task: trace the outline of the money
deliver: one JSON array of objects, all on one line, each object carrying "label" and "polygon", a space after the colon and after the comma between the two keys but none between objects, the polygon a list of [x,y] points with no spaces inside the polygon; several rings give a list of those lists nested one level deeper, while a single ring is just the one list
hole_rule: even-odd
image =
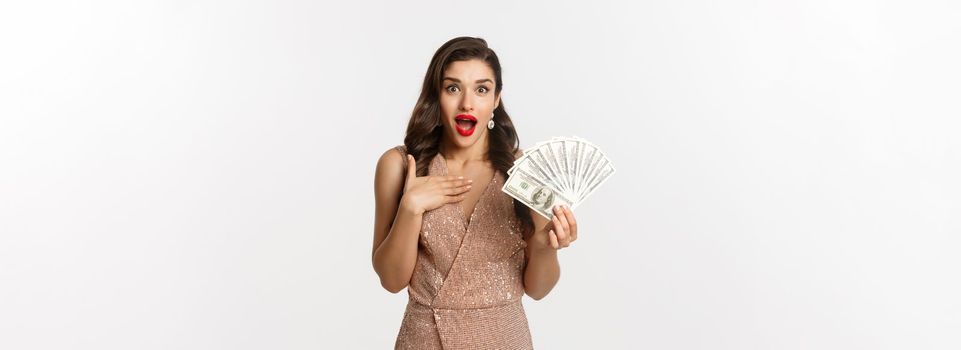
[{"label": "money", "polygon": [[535,176],[523,170],[519,170],[514,172],[508,179],[502,189],[507,194],[520,201],[549,220],[553,218],[553,208],[558,205],[571,205],[571,201],[569,200],[546,183],[542,181]]},{"label": "money", "polygon": [[[614,166],[604,153],[595,145],[574,135],[573,137],[555,137],[548,141],[540,142],[524,151],[522,156],[515,160],[514,166],[508,170],[509,177],[502,190],[550,219],[553,215],[552,206],[547,207],[545,213],[538,209],[547,203],[546,193],[559,197],[573,210],[592,194],[616,172]],[[534,189],[539,191],[535,200],[533,190],[534,186],[541,186]],[[509,186],[514,181],[513,187]]]}]

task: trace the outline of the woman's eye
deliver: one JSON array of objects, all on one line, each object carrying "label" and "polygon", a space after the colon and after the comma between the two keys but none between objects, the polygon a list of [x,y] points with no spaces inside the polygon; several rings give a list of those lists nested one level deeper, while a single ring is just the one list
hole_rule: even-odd
[{"label": "woman's eye", "polygon": [[478,91],[482,93],[484,93],[488,92],[488,89],[485,87],[482,87],[478,88]]},{"label": "woman's eye", "polygon": [[447,91],[451,93],[453,93],[457,91],[458,87],[455,85],[450,85],[447,87]]}]

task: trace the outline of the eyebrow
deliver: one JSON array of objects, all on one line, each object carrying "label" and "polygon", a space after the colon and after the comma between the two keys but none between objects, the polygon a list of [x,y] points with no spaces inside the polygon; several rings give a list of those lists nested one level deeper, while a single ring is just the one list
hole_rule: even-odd
[{"label": "eyebrow", "polygon": [[[480,79],[475,81],[476,84],[487,82],[493,83],[494,82],[490,79]],[[462,82],[458,79],[450,77],[444,77],[443,80],[451,80],[455,82],[459,83]]]}]

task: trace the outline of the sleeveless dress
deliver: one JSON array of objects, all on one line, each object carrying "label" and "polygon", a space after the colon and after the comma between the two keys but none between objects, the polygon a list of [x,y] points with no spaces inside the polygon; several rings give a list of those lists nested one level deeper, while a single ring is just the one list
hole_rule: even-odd
[{"label": "sleeveless dress", "polygon": [[[409,299],[395,345],[395,349],[533,349],[532,342],[525,311],[521,301],[524,294],[523,279],[526,245],[513,206],[513,199],[500,190],[505,180],[503,174],[496,170],[493,179],[487,184],[468,222],[460,203],[449,203],[423,214],[415,267],[407,288]],[[448,174],[446,161],[442,155],[438,154],[431,159],[428,175],[444,176]],[[397,150],[406,156],[406,149],[397,145]]]}]

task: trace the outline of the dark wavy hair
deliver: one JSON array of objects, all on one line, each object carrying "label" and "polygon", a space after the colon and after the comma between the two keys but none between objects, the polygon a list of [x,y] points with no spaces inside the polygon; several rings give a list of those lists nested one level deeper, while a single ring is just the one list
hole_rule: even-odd
[{"label": "dark wavy hair", "polygon": [[[482,60],[493,70],[495,77],[495,96],[499,95],[503,88],[502,72],[499,60],[495,52],[489,47],[485,39],[472,37],[458,37],[445,42],[433,55],[424,78],[422,89],[408,124],[404,141],[407,151],[417,160],[417,176],[427,176],[430,161],[438,153],[443,131],[439,98],[444,72],[452,62],[476,59]],[[514,164],[515,155],[519,149],[519,140],[511,119],[506,110],[503,97],[494,112],[495,129],[489,130],[489,146],[488,155],[493,167],[507,178],[507,172]],[[533,232],[533,222],[529,211],[525,205],[514,199],[514,208],[525,234]]]}]

